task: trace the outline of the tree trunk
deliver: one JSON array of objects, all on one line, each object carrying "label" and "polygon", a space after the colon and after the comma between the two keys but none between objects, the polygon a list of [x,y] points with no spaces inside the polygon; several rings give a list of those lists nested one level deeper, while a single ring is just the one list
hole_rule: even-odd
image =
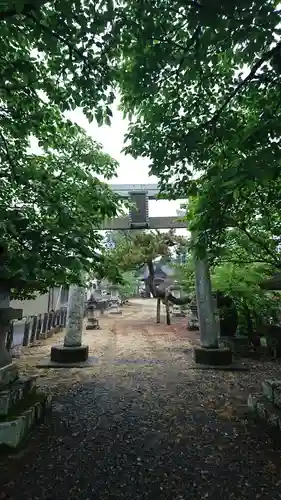
[{"label": "tree trunk", "polygon": [[253,336],[254,332],[252,316],[251,315],[248,305],[245,302],[245,312],[247,327],[247,332],[249,336]]},{"label": "tree trunk", "polygon": [[166,305],[166,324],[169,325],[171,324],[171,319],[169,306],[169,302],[167,302]]},{"label": "tree trunk", "polygon": [[146,298],[150,298],[151,294],[150,288],[148,283],[147,282],[146,280],[145,285],[145,296]]},{"label": "tree trunk", "polygon": [[166,291],[165,296],[165,301],[166,317],[166,324],[169,325],[171,324],[171,319],[169,306],[169,302],[168,295],[169,295]]},{"label": "tree trunk", "polygon": [[191,299],[188,297],[180,297],[182,298],[175,297],[169,292],[167,295],[166,292],[167,285],[164,283],[160,285],[156,289],[155,283],[155,279],[154,266],[152,261],[149,261],[145,264],[147,264],[149,272],[149,274],[147,278],[147,282],[149,289],[151,293],[154,298],[159,298],[165,300],[167,296],[169,302],[176,305],[183,305],[189,303]]},{"label": "tree trunk", "polygon": [[147,280],[148,285],[151,293],[154,298],[158,297],[157,296],[155,284],[155,281],[154,265],[152,261],[153,260],[151,260],[147,262],[149,273]]},{"label": "tree trunk", "polygon": [[157,298],[157,302],[156,315],[156,321],[158,325],[160,322],[161,305],[161,299],[159,298]]}]

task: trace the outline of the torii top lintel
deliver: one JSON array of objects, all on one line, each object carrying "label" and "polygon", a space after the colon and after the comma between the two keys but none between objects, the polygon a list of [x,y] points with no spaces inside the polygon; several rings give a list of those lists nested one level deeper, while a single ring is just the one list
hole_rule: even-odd
[{"label": "torii top lintel", "polygon": [[157,196],[160,190],[157,184],[110,184],[111,189],[115,192],[119,194],[121,196],[125,198],[129,198],[131,194],[136,193],[146,193],[149,200],[150,199],[156,199]]}]

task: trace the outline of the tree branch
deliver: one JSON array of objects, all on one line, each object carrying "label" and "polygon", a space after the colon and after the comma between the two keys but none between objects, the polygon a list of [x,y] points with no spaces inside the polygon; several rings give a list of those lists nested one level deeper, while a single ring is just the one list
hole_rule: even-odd
[{"label": "tree branch", "polygon": [[30,12],[26,14],[26,17],[32,20],[47,33],[49,34],[66,45],[69,49],[71,51],[78,55],[81,60],[89,67],[91,67],[91,65],[88,59],[84,54],[65,38],[54,31],[46,25],[38,20],[34,16],[34,15]]},{"label": "tree branch", "polygon": [[273,265],[272,261],[266,260],[267,259],[262,259],[244,260],[245,261],[241,260],[225,259],[220,259],[219,257],[217,258],[218,262],[213,265],[219,265],[220,263],[224,263],[243,264],[261,264],[268,264]]},{"label": "tree branch", "polygon": [[259,245],[273,260],[272,265],[274,265],[278,268],[280,268],[281,266],[280,260],[277,257],[263,241],[259,238],[255,236],[254,236],[250,233],[248,231],[245,227],[241,226],[238,226],[238,230],[239,229],[248,237],[250,241]]},{"label": "tree branch", "polygon": [[15,167],[13,163],[12,158],[10,154],[9,148],[6,139],[1,131],[0,132],[0,136],[3,143],[6,154],[7,159],[9,164],[11,168],[11,171],[13,175],[15,182],[17,179],[17,175],[15,171]]},{"label": "tree branch", "polygon": [[18,10],[14,7],[8,9],[3,11],[0,11],[0,21],[4,21],[9,18],[18,15],[26,15],[34,10],[37,10],[41,8],[48,0],[36,0],[36,2],[32,3],[32,1],[26,3],[23,7],[21,11]]},{"label": "tree branch", "polygon": [[177,82],[179,77],[181,69],[186,58],[187,52],[194,44],[198,42],[201,31],[201,26],[199,25],[194,32],[192,36],[188,42],[186,46],[182,47],[183,51],[183,54],[178,67],[176,71],[176,76]]},{"label": "tree branch", "polygon": [[261,66],[266,62],[273,56],[279,52],[281,48],[281,42],[278,42],[273,48],[265,52],[261,57],[254,65],[251,69],[249,74],[244,78],[230,94],[222,105],[216,112],[213,116],[205,125],[213,125],[218,119],[224,110],[235,96],[252,80]]}]

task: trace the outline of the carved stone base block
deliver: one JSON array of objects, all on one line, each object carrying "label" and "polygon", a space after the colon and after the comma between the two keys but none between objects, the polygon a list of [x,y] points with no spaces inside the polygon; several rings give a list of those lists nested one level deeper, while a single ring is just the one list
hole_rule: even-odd
[{"label": "carved stone base block", "polygon": [[18,377],[18,368],[16,363],[11,363],[3,367],[0,367],[0,390],[15,381]]},{"label": "carved stone base block", "polygon": [[100,329],[100,327],[98,319],[94,317],[90,318],[88,318],[88,322],[86,326],[86,330],[95,330]]},{"label": "carved stone base block", "polygon": [[51,405],[51,395],[45,394],[36,390],[36,377],[20,377],[0,391],[0,451],[8,451],[12,449],[16,449],[24,443],[35,424],[45,415],[46,411]]},{"label": "carved stone base block", "polygon": [[98,323],[96,324],[87,324],[85,328],[87,330],[99,330],[100,328],[99,324]]},{"label": "carved stone base block", "polygon": [[8,415],[10,411],[12,411],[13,407],[19,403],[35,389],[36,383],[36,377],[20,377],[13,383],[6,387],[0,391],[0,418]]},{"label": "carved stone base block", "polygon": [[54,346],[51,349],[51,362],[54,362],[62,364],[74,363],[78,362],[78,363],[86,361],[88,359],[89,349],[87,345],[83,345],[78,347]]},{"label": "carved stone base block", "polygon": [[120,303],[121,303],[119,299],[115,298],[111,300],[109,305],[108,312],[110,314],[122,314],[122,312],[120,308]]},{"label": "carved stone base block", "polygon": [[275,428],[280,434],[281,430],[281,380],[277,379],[278,380],[265,380],[262,382],[261,391],[255,394],[250,394],[248,398],[248,407],[250,411],[257,419],[262,421],[269,426]]}]

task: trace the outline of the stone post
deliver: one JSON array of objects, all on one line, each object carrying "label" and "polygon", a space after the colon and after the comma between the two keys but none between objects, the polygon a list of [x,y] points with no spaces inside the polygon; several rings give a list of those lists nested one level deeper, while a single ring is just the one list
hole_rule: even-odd
[{"label": "stone post", "polygon": [[80,363],[88,360],[88,346],[82,344],[82,337],[85,299],[85,291],[84,287],[76,285],[71,285],[69,292],[69,297],[67,313],[65,337],[63,346],[53,346],[51,349],[51,362],[62,364],[66,364]]}]

